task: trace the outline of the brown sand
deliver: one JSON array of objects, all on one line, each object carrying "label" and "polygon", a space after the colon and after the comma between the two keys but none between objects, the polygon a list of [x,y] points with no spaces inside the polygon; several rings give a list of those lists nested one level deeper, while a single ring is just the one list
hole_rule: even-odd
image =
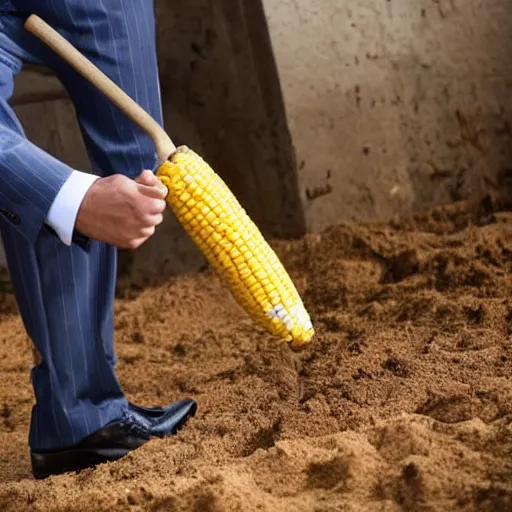
[{"label": "brown sand", "polygon": [[445,511],[453,510],[512,511],[512,212],[487,200],[474,209],[458,204],[410,221],[384,225],[343,225],[298,242],[274,244],[299,287],[319,332],[313,344],[297,355],[255,327],[210,274],[178,278],[140,291],[122,283],[117,307],[117,349],[120,360],[118,373],[129,397],[141,404],[162,404],[190,395],[198,400],[198,414],[178,436],[149,443],[121,461],[71,475],[64,475],[37,482],[31,478],[26,440],[32,395],[29,379],[31,355],[19,316],[8,313],[13,300],[5,296],[0,324],[0,506],[1,510],[218,511]]}]

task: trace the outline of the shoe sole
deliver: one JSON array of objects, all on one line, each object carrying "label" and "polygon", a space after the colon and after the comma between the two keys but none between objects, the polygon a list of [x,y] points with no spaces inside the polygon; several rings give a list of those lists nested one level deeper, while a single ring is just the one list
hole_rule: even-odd
[{"label": "shoe sole", "polygon": [[45,454],[31,453],[31,459],[33,476],[37,479],[44,479],[52,475],[56,475],[69,472],[77,471],[96,466],[103,463],[120,459],[136,448],[124,449],[71,450],[52,454],[47,453]]}]

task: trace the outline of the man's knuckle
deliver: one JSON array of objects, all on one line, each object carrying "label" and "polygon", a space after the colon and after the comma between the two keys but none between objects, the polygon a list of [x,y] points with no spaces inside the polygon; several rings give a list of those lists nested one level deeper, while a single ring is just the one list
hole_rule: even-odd
[{"label": "man's knuckle", "polygon": [[152,226],[145,227],[141,232],[140,236],[143,237],[149,237],[153,235],[155,231],[155,227],[154,225],[150,225]]},{"label": "man's knuckle", "polygon": [[143,221],[146,213],[144,209],[141,207],[140,202],[133,204],[133,218],[139,223]]},{"label": "man's knuckle", "polygon": [[141,218],[144,227],[147,228],[148,228],[152,227],[154,223],[152,214],[146,213],[143,216],[142,220]]},{"label": "man's knuckle", "polygon": [[136,249],[138,246],[138,239],[134,238],[132,238],[128,240],[126,244],[128,249]]}]

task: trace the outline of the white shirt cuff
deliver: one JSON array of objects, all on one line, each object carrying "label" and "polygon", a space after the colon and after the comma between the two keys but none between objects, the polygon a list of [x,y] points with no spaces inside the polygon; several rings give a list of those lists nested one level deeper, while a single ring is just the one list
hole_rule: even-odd
[{"label": "white shirt cuff", "polygon": [[75,227],[76,219],[79,209],[86,194],[91,186],[100,177],[87,173],[74,170],[59,191],[50,208],[46,220],[46,224],[55,230],[55,231],[64,244],[71,246],[73,234]]}]

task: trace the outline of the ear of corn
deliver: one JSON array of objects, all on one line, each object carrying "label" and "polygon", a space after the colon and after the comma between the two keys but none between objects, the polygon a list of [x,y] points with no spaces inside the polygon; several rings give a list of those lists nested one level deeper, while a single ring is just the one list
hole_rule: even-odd
[{"label": "ear of corn", "polygon": [[293,348],[297,348],[309,342],[315,333],[310,318],[292,281],[275,253],[224,182],[201,157],[185,146],[180,146],[170,159],[160,166],[156,174],[168,190],[167,202],[181,224],[228,287],[235,298],[251,318],[273,334],[290,343]]}]

